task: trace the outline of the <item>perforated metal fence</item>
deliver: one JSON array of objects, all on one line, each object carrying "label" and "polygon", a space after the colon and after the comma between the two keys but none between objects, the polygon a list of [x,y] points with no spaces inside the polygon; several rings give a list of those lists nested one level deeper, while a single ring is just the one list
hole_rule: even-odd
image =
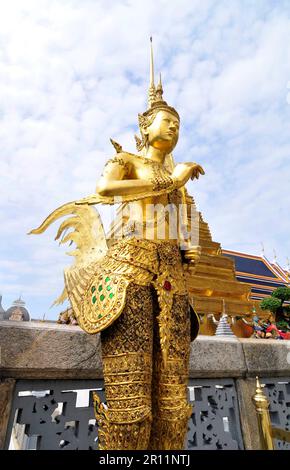
[{"label": "perforated metal fence", "polygon": [[197,379],[189,381],[189,395],[190,401],[194,404],[193,413],[189,421],[189,430],[187,436],[187,449],[230,450],[234,450],[243,449],[243,443],[239,415],[237,396],[234,380],[230,379]]},{"label": "perforated metal fence", "polygon": [[[103,380],[19,380],[16,385],[7,435],[6,448],[15,449],[57,449],[62,450],[81,449],[96,450],[98,446],[98,433],[93,409],[92,392],[96,391],[105,402]],[[243,444],[235,383],[233,379],[191,379],[189,383],[189,400],[194,406],[192,415],[189,421],[187,439],[187,449],[207,449],[211,450],[220,449],[243,449]],[[264,390],[270,401],[270,416],[273,427],[290,431],[290,378],[261,378],[261,383],[265,384]],[[279,440],[274,440],[276,449],[290,449],[290,444]]]},{"label": "perforated metal fence", "polygon": [[97,430],[92,401],[92,393],[95,389],[104,401],[103,381],[99,380],[38,380],[19,380],[16,385],[5,447],[10,449],[65,450],[81,449],[79,450],[97,449]]},{"label": "perforated metal fence", "polygon": [[[93,408],[92,393],[95,389],[105,402],[103,380],[19,380],[16,385],[7,436],[6,448],[15,449],[32,449],[45,450],[49,449],[68,450],[78,449],[83,450],[89,449],[94,450],[98,448],[98,433]],[[230,379],[215,379],[208,380],[191,380],[189,384],[189,399],[194,405],[194,411],[189,421],[189,428],[187,438],[187,449],[243,449],[243,443],[241,434],[237,398],[234,381]]]},{"label": "perforated metal fence", "polygon": [[[263,389],[270,402],[270,406],[269,409],[271,422],[273,427],[282,429],[286,431],[290,431],[290,378],[260,378],[261,383],[266,385]],[[290,443],[276,439],[274,440],[275,450],[285,450],[290,449]]]}]

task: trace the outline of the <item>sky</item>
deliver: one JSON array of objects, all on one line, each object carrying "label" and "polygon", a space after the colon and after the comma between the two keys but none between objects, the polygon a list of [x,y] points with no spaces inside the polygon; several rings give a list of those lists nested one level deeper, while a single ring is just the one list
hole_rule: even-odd
[{"label": "sky", "polygon": [[[33,318],[55,319],[63,307],[49,308],[63,288],[63,269],[72,262],[65,254],[66,249],[54,241],[57,223],[41,236],[28,236],[27,232],[38,225],[54,209],[66,202],[78,199],[93,193],[106,160],[115,153],[109,141],[110,137],[122,144],[125,150],[135,152],[134,134],[137,130],[137,114],[145,111],[149,76],[149,36],[153,35],[156,73],[162,72],[165,101],[177,109],[181,117],[180,139],[173,155],[176,161],[195,161],[202,165],[206,173],[201,179],[189,183],[187,187],[208,224],[213,237],[223,248],[260,255],[263,242],[266,256],[272,261],[276,250],[279,263],[285,267],[290,251],[289,192],[290,174],[290,2],[262,0],[133,0],[129,1],[67,0],[0,0],[0,190],[1,236],[0,253],[0,292],[3,296],[3,307],[8,308],[21,294]],[[106,220],[107,212],[102,207],[101,214]]]}]

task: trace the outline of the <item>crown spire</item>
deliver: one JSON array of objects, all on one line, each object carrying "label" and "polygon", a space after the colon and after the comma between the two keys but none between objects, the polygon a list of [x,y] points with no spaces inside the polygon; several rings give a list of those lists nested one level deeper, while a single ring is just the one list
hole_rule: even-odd
[{"label": "crown spire", "polygon": [[153,54],[153,50],[152,35],[150,38],[150,87],[155,87],[154,82],[154,63]]},{"label": "crown spire", "polygon": [[150,108],[154,102],[156,90],[155,91],[154,76],[154,67],[153,52],[152,35],[150,38],[150,82],[148,96],[148,107]]},{"label": "crown spire", "polygon": [[[150,36],[150,79],[148,93],[148,106],[147,110],[143,113],[138,115],[139,123],[140,128],[145,128],[145,123],[148,116],[155,112],[160,110],[164,110],[169,112],[173,114],[179,119],[179,115],[177,111],[173,107],[169,106],[163,98],[163,90],[161,78],[161,74],[160,73],[159,83],[155,88],[154,77],[154,68],[153,49],[153,45],[152,36]],[[137,149],[140,150],[140,143],[138,139],[137,144]]]},{"label": "crown spire", "polygon": [[162,83],[161,74],[160,72],[159,82],[157,86],[155,95],[156,101],[162,101],[163,99],[163,90]]}]

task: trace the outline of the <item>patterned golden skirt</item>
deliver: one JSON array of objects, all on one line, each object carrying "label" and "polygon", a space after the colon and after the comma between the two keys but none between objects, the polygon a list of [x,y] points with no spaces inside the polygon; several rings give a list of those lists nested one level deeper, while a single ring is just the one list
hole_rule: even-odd
[{"label": "patterned golden skirt", "polygon": [[120,450],[129,449],[183,449],[188,419],[192,410],[187,399],[187,386],[189,371],[190,338],[197,333],[198,323],[189,304],[182,265],[181,254],[176,244],[169,242],[157,242],[141,239],[132,238],[120,240],[111,247],[91,280],[87,291],[88,295],[86,307],[86,326],[101,331],[103,365],[107,406],[102,405],[96,397],[96,414],[99,425],[99,448]]}]

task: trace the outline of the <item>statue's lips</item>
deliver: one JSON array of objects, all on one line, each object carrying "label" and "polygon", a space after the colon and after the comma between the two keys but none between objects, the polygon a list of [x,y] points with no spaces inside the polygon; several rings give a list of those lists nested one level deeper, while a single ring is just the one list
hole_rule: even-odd
[{"label": "statue's lips", "polygon": [[167,133],[166,131],[166,134],[172,136],[176,136],[176,133],[172,131],[168,131]]},{"label": "statue's lips", "polygon": [[176,139],[177,135],[175,132],[169,131],[167,132],[163,132],[161,137],[160,135],[156,140],[158,141],[167,140],[168,140],[169,137],[171,139],[169,140]]}]

